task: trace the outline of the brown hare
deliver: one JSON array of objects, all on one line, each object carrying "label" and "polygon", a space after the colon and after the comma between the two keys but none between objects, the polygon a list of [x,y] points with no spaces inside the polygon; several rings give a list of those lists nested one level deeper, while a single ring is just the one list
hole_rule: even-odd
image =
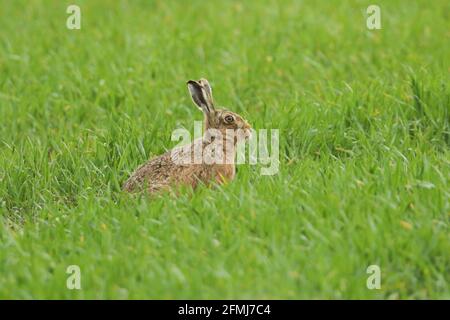
[{"label": "brown hare", "polygon": [[193,101],[202,111],[204,115],[204,132],[203,137],[195,140],[189,145],[175,148],[159,156],[152,159],[137,169],[125,183],[123,187],[124,191],[133,192],[145,190],[151,193],[168,190],[172,187],[184,185],[189,185],[195,188],[200,182],[208,185],[215,183],[221,184],[235,178],[235,159],[237,143],[251,137],[251,127],[241,116],[228,110],[215,108],[213,100],[211,86],[205,78],[197,81],[190,80],[186,82]]}]

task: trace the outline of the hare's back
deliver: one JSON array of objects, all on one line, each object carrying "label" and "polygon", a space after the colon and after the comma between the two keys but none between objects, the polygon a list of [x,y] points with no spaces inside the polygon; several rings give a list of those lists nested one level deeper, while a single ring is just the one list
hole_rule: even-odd
[{"label": "hare's back", "polygon": [[160,156],[154,158],[149,161],[138,168],[130,177],[124,184],[123,189],[128,192],[139,191],[150,185],[148,184],[160,185],[162,186],[168,183],[170,179],[170,173],[172,170],[173,164],[171,161],[169,152]]}]

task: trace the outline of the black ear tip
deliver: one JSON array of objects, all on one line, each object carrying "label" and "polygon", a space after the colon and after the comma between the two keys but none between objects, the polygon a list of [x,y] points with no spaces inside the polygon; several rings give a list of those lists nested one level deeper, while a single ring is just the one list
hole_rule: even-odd
[{"label": "black ear tip", "polygon": [[188,84],[189,86],[189,84],[193,85],[197,84],[197,82],[193,80],[189,80],[185,83]]}]

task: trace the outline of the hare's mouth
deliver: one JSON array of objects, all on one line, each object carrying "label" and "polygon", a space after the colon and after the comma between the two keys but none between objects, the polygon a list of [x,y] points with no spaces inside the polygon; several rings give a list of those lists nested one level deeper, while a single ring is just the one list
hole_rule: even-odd
[{"label": "hare's mouth", "polygon": [[246,128],[244,132],[245,132],[245,140],[248,141],[252,136],[252,132],[251,128]]},{"label": "hare's mouth", "polygon": [[252,131],[250,129],[246,128],[239,128],[234,131],[234,139],[235,143],[241,142],[245,142],[249,140],[250,139],[252,135]]}]

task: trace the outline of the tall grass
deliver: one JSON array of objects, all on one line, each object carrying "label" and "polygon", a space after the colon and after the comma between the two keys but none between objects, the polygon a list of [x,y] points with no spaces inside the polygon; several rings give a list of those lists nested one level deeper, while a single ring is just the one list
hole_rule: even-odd
[{"label": "tall grass", "polygon": [[[76,31],[65,28],[67,3],[59,1],[2,1],[0,10],[0,298],[450,298],[449,109],[449,1],[378,1],[382,11],[382,30],[367,31],[364,12],[371,1],[189,1],[76,1],[82,11],[82,29]],[[260,166],[239,165],[236,181],[217,188],[183,192],[177,197],[165,195],[152,200],[145,196],[131,197],[121,192],[121,184],[139,164],[175,145],[169,138],[175,127],[193,128],[193,121],[202,117],[190,100],[184,82],[206,76],[212,83],[216,102],[243,114],[255,128],[280,129],[280,172],[273,176],[260,176]],[[82,290],[67,290],[66,283],[68,265],[80,265]],[[381,290],[368,290],[366,267],[379,264],[382,272]]]}]

